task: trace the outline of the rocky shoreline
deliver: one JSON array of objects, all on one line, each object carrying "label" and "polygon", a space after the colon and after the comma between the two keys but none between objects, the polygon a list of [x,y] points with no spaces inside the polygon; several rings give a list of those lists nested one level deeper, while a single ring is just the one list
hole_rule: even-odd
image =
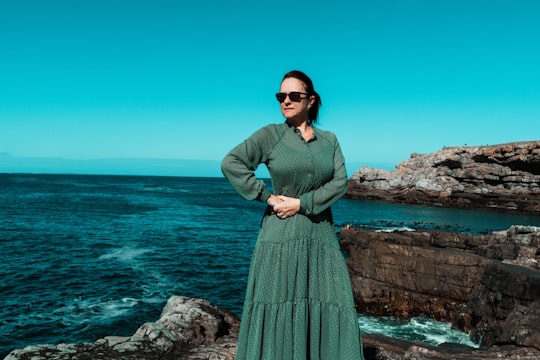
[{"label": "rocky shoreline", "polygon": [[[483,344],[479,349],[453,344],[434,346],[391,338],[380,335],[362,334],[366,359],[388,360],[403,359],[516,359],[540,359],[540,227],[514,226],[510,229],[487,235],[469,235],[439,231],[374,232],[346,227],[340,230],[342,247],[350,254],[347,260],[358,311],[366,314],[399,317],[404,319],[421,316],[452,323],[453,327],[469,333]],[[158,321],[144,324],[130,337],[109,336],[92,343],[30,346],[10,353],[4,360],[91,360],[132,359],[231,360],[235,358],[240,320],[228,311],[215,308],[206,300],[173,296],[168,301]]]},{"label": "rocky shoreline", "polygon": [[487,146],[470,146],[448,147],[430,154],[412,154],[410,158],[396,165],[396,169],[392,171],[367,167],[362,167],[350,177],[346,197],[358,199],[372,199],[413,204],[423,204],[462,208],[489,208],[536,213],[540,213],[540,141],[529,141]]}]

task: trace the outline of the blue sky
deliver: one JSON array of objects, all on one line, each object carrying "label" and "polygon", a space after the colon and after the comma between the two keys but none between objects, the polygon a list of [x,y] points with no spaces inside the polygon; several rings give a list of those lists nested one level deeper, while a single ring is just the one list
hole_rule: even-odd
[{"label": "blue sky", "polygon": [[319,127],[335,132],[340,140],[350,173],[362,165],[390,168],[414,152],[429,153],[446,146],[494,144],[539,139],[540,103],[540,1],[460,0],[304,1],[114,1],[31,1],[1,1],[0,7],[0,171],[61,172],[100,172],[99,159],[131,159],[115,169],[119,172],[187,175],[171,168],[143,166],[154,159],[171,160],[204,160],[207,171],[193,168],[193,175],[221,175],[216,165],[226,152],[262,126],[283,121],[274,95],[285,72],[298,68],[311,76],[323,100]]}]

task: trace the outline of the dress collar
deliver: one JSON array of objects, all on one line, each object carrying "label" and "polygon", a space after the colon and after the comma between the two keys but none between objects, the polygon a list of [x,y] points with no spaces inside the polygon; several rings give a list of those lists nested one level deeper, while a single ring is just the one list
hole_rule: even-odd
[{"label": "dress collar", "polygon": [[294,132],[298,135],[301,140],[306,142],[308,143],[312,141],[316,140],[317,137],[316,132],[316,128],[312,126],[311,125],[313,132],[311,138],[306,141],[302,135],[301,131],[297,128],[293,127],[291,124],[287,123],[288,127],[293,129]]}]

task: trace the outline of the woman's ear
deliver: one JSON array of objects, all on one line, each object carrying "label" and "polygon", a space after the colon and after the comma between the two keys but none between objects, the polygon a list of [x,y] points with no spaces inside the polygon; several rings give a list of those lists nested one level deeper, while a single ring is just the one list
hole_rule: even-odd
[{"label": "woman's ear", "polygon": [[311,95],[309,99],[308,108],[309,109],[311,108],[316,100],[316,99],[315,95]]}]

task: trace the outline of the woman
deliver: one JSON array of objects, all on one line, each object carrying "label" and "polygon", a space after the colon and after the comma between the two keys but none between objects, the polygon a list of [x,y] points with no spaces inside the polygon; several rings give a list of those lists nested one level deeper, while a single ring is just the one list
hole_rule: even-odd
[{"label": "woman", "polygon": [[[314,127],[321,101],[309,77],[298,70],[286,73],[276,96],[286,122],[265,126],[227,154],[222,163],[222,172],[239,194],[246,199],[266,202],[268,206],[262,221],[251,264],[238,344],[237,360],[273,359],[288,360],[298,359],[357,360],[362,358],[357,316],[354,305],[348,272],[336,238],[330,206],[346,193],[347,177],[342,152],[334,134]],[[255,177],[254,171],[262,162],[267,166],[272,180],[272,192],[266,187],[265,182]]]}]

